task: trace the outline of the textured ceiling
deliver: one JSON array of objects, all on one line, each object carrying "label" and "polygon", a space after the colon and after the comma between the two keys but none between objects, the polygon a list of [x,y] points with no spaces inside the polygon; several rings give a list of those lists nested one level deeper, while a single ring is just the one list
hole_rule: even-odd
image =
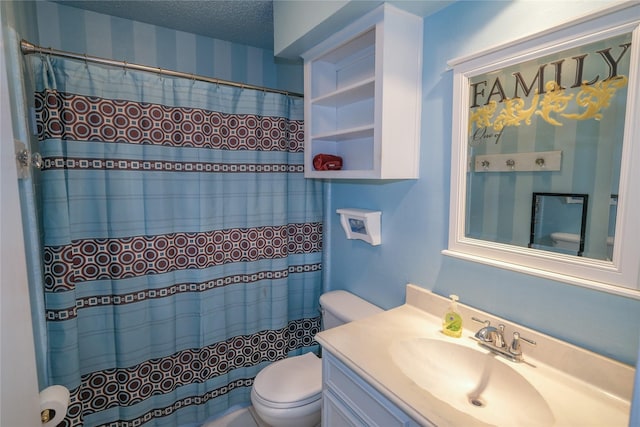
[{"label": "textured ceiling", "polygon": [[211,0],[207,1],[189,0],[131,0],[127,1],[119,0],[84,1],[54,0],[56,2],[65,5],[173,29],[270,50],[273,50],[273,1],[251,0]]},{"label": "textured ceiling", "polygon": [[[181,31],[270,50],[273,50],[273,0],[267,0],[64,0],[49,0],[65,5]],[[418,16],[427,16],[458,0],[388,0],[387,2]],[[369,11],[379,4],[383,0],[353,0],[363,6],[366,2]]]}]

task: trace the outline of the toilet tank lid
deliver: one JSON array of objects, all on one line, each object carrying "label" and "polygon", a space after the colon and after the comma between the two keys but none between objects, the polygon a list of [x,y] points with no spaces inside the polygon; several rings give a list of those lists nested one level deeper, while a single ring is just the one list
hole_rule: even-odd
[{"label": "toilet tank lid", "polygon": [[380,307],[376,306],[349,292],[342,290],[338,290],[325,293],[320,296],[320,304],[323,309],[329,311],[335,316],[344,321],[349,322],[379,313],[383,311]]}]

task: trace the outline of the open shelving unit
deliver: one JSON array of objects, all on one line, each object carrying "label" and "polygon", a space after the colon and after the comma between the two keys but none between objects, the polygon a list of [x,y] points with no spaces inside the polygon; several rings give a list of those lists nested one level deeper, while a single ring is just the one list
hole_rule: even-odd
[{"label": "open shelving unit", "polygon": [[[419,129],[422,62],[422,19],[388,5],[383,5],[304,54],[305,64],[305,165],[305,176],[311,178],[328,178],[391,179],[418,178]],[[343,157],[343,170],[319,171],[313,168],[313,158],[318,154],[330,154]]]}]

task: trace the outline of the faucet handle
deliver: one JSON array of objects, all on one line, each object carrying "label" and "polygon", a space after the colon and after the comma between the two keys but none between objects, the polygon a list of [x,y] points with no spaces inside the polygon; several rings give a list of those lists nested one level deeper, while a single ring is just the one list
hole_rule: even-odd
[{"label": "faucet handle", "polygon": [[473,320],[484,324],[484,326],[474,334],[475,338],[482,342],[487,343],[492,343],[492,344],[496,341],[496,337],[498,334],[496,327],[490,326],[490,320],[482,320],[475,317],[472,317]]},{"label": "faucet handle", "polygon": [[526,342],[532,345],[536,345],[536,342],[530,339],[521,336],[519,332],[513,332],[513,340],[509,349],[509,353],[514,356],[518,358],[522,356],[522,352],[521,348],[520,341]]},{"label": "faucet handle", "polygon": [[472,317],[472,321],[473,320],[477,322],[485,324],[485,328],[486,327],[490,326],[490,321],[488,320],[482,320],[476,317]]},{"label": "faucet handle", "polygon": [[495,335],[494,344],[497,347],[502,348],[506,347],[506,345],[504,337],[504,333],[505,325],[503,324],[499,324]]}]

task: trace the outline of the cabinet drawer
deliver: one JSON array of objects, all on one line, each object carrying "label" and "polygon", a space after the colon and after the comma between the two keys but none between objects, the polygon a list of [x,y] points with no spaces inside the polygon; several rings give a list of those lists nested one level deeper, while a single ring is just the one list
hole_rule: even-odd
[{"label": "cabinet drawer", "polygon": [[338,397],[351,411],[364,421],[367,426],[389,427],[394,426],[417,426],[417,424],[391,402],[367,383],[358,377],[348,368],[328,353],[326,351],[323,356],[323,372],[325,387]]}]

